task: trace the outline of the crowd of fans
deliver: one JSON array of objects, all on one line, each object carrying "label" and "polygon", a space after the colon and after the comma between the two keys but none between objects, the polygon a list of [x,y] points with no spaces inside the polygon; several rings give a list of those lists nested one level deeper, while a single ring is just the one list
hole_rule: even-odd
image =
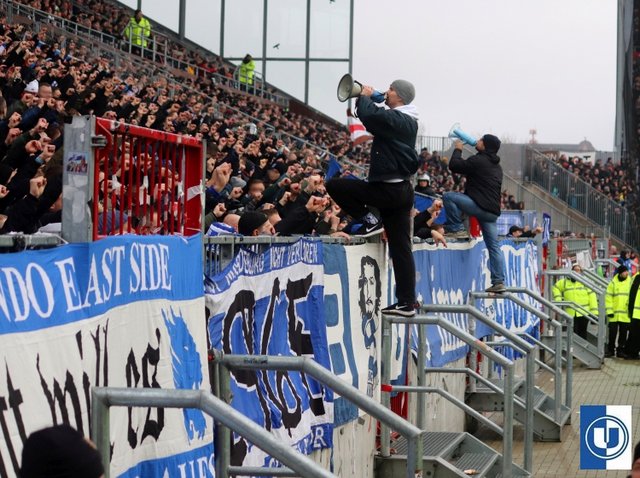
[{"label": "crowd of fans", "polygon": [[585,161],[583,158],[577,156],[571,157],[564,155],[560,155],[555,161],[568,171],[574,174],[594,188],[622,206],[630,206],[635,204],[638,199],[636,192],[635,182],[633,178],[621,164],[613,162],[612,158],[608,158],[604,163],[599,159],[593,163]]},{"label": "crowd of fans", "polygon": [[[331,157],[348,159],[355,168],[366,166],[368,145],[352,148],[348,131],[293,113],[271,102],[218,85],[207,77],[192,75],[180,83],[172,82],[170,75],[143,75],[134,65],[121,62],[118,66],[83,44],[82,39],[55,35],[44,25],[36,32],[23,25],[9,25],[2,19],[0,55],[0,108],[0,158],[0,233],[18,231],[30,233],[60,219],[61,198],[62,138],[63,126],[76,114],[90,114],[168,132],[194,136],[207,141],[206,225],[225,222],[237,230],[240,216],[246,212],[260,212],[267,216],[276,234],[345,234],[354,232],[356,227],[328,197],[324,189],[324,164]],[[36,0],[27,3],[31,6],[117,36],[126,28],[131,15],[120,7],[91,0]],[[446,191],[464,191],[465,178],[451,173],[438,158],[439,153],[422,150],[419,176],[416,191],[436,196]],[[219,58],[203,60],[195,53],[176,45],[175,55],[214,69],[227,68]],[[505,190],[502,199],[503,209],[524,209],[523,205]],[[354,170],[344,167],[340,174],[350,175]]]},{"label": "crowd of fans", "polygon": [[[348,223],[325,195],[323,182],[322,156],[317,146],[327,148],[331,155],[339,157],[351,153],[349,134],[346,129],[338,131],[320,122],[294,114],[275,104],[219,86],[205,78],[194,77],[169,91],[167,78],[159,75],[154,77],[136,74],[133,65],[121,64],[116,68],[107,58],[88,58],[91,53],[78,39],[53,36],[45,24],[36,32],[23,25],[9,25],[4,18],[0,23],[0,87],[2,94],[0,113],[0,195],[1,233],[20,231],[30,233],[52,221],[60,221],[62,127],[75,115],[89,114],[178,134],[190,135],[207,141],[207,221],[222,220],[229,214],[253,210],[277,210],[284,221],[275,229],[282,234],[336,233]],[[61,3],[60,11],[73,11],[67,2],[45,2],[39,7],[52,8],[53,3]],[[284,133],[295,133],[296,139]]]}]

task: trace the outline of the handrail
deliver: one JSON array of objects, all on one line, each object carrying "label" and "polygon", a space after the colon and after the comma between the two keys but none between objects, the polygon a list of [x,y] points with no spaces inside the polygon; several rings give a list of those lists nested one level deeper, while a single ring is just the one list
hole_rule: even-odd
[{"label": "handrail", "polygon": [[334,474],[324,469],[305,455],[299,454],[249,419],[209,392],[202,390],[178,390],[142,388],[93,387],[92,392],[92,438],[101,454],[105,470],[104,478],[110,478],[110,455],[109,410],[111,406],[179,408],[197,408],[211,416],[217,421],[232,429],[304,477],[337,478]]},{"label": "handrail", "polygon": [[448,313],[458,314],[461,313],[470,315],[490,328],[511,341],[511,346],[516,349],[526,357],[526,381],[525,385],[526,409],[524,424],[524,468],[528,471],[532,471],[534,416],[533,405],[534,401],[535,367],[535,361],[534,352],[536,347],[506,328],[494,321],[470,304],[423,304],[420,308],[421,312]]},{"label": "handrail", "polygon": [[[424,346],[420,349],[424,336],[422,332],[426,325],[436,325],[448,331],[475,349],[486,355],[501,365],[506,370],[504,382],[504,424],[502,428],[503,444],[503,476],[508,477],[512,476],[513,455],[512,450],[513,443],[514,379],[514,362],[490,348],[486,347],[472,335],[465,331],[458,328],[441,316],[417,315],[413,317],[398,317],[383,315],[383,321],[389,324],[417,324],[419,333],[418,344],[419,348],[418,355],[419,370],[418,377],[422,377],[417,387],[411,387],[411,391],[403,386],[393,386],[385,382],[381,384],[381,390],[385,392],[400,391],[407,391],[420,392],[419,397],[424,397],[425,392],[437,391],[437,389],[420,385],[424,380],[425,369],[424,367],[425,359]],[[418,421],[424,414],[424,399],[417,404]],[[424,430],[424,426],[419,423],[419,427]],[[459,405],[457,398],[453,403]],[[450,399],[451,397],[442,395],[444,397]]]},{"label": "handrail", "polygon": [[367,395],[339,378],[313,360],[307,357],[295,357],[256,355],[227,355],[217,350],[213,350],[211,354],[214,361],[228,369],[297,371],[309,375],[330,388],[344,398],[352,402],[365,412],[394,429],[407,439],[408,446],[407,467],[407,478],[414,478],[422,469],[422,453],[418,451],[422,444],[422,430],[408,422],[383,406]]},{"label": "handrail", "polygon": [[[553,278],[562,277],[568,277],[583,284],[595,292],[598,300],[598,336],[597,343],[599,357],[604,360],[604,353],[606,337],[606,332],[605,328],[606,320],[606,306],[605,301],[606,287],[602,287],[572,270],[566,269],[559,269],[555,270],[547,270],[542,273]],[[552,296],[551,292],[552,286],[552,280],[548,280],[546,284],[548,297]]]},{"label": "handrail", "polygon": [[637,226],[636,216],[628,207],[611,199],[596,189],[577,175],[567,170],[539,151],[531,147],[526,147],[525,168],[530,181],[545,189],[571,208],[590,218],[606,229],[622,242],[637,248],[640,243],[640,235]]},{"label": "handrail", "polygon": [[[572,351],[573,343],[573,317],[565,311],[558,307],[551,301],[543,296],[523,287],[508,287],[507,291],[511,293],[519,293],[526,294],[534,300],[546,307],[565,319],[566,323],[571,330],[567,332],[567,349]],[[566,362],[567,371],[565,389],[565,405],[572,409],[572,394],[573,372],[573,354],[567,354],[567,358],[563,360],[562,353],[560,353],[560,371],[561,373],[562,362]],[[560,328],[560,336],[563,329]],[[555,332],[558,332],[557,327]],[[553,326],[553,322],[550,324]]]},{"label": "handrail", "polygon": [[606,279],[600,276],[595,272],[587,269],[585,269],[581,272],[585,275],[591,280],[595,283],[599,284],[602,287],[606,288],[608,284],[607,283]]},{"label": "handrail", "polygon": [[[562,389],[562,324],[550,318],[550,316],[532,306],[513,294],[506,292],[499,294],[492,294],[484,292],[470,292],[470,295],[477,299],[503,299],[510,300],[529,312],[548,322],[555,329],[556,351],[554,358],[554,368],[555,372],[554,387],[554,397],[555,401],[554,414],[554,419],[559,423],[561,415]],[[568,334],[572,333],[568,330]]]}]

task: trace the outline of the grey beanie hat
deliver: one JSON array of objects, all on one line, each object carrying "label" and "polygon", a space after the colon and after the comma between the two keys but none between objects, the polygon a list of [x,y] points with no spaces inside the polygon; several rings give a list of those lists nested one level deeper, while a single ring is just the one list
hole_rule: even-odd
[{"label": "grey beanie hat", "polygon": [[392,82],[391,86],[398,95],[405,105],[407,105],[411,103],[415,97],[415,89],[413,84],[405,80],[399,79]]}]

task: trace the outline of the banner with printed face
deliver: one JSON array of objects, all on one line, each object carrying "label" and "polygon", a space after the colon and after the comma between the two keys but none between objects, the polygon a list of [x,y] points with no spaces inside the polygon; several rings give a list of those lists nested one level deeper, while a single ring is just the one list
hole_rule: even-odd
[{"label": "banner with printed face", "polygon": [[[229,265],[205,284],[206,301],[209,320],[208,329],[212,346],[229,354],[296,356],[311,357],[330,370],[323,300],[323,246],[321,242],[302,239],[293,244],[271,246],[263,254],[241,249]],[[332,447],[333,427],[333,392],[305,374],[282,371],[231,371],[232,406],[272,433],[280,440],[302,452],[308,454],[317,449]],[[231,452],[231,465],[277,467],[279,463],[239,436],[235,434]]]},{"label": "banner with printed face", "polygon": [[[376,400],[380,399],[381,341],[381,310],[388,304],[388,265],[385,255],[385,248],[380,244],[368,244],[349,246],[331,244],[325,246],[325,311],[330,354],[333,373]],[[406,369],[406,325],[392,325],[392,349],[391,378],[393,383],[404,383],[403,377]],[[340,425],[358,417],[358,408],[347,400],[336,397],[334,407],[336,425]]]},{"label": "banner with printed face", "polygon": [[[89,244],[74,244],[49,250],[0,255],[0,355],[3,365],[0,369],[0,476],[14,476],[18,470],[23,443],[31,432],[56,424],[67,423],[88,437],[91,431],[89,416],[91,386],[209,389],[205,329],[202,322],[203,290],[201,275],[193,272],[202,269],[201,239],[197,236],[189,239],[166,237],[120,236]],[[112,453],[110,476],[188,476],[195,469],[200,477],[214,477],[212,420],[197,410],[116,407],[111,409],[110,429]]]},{"label": "banner with printed face", "polygon": [[[424,244],[414,246],[414,256],[418,273],[417,284],[418,300],[426,304],[466,304],[469,291],[481,291],[491,285],[488,263],[488,252],[483,241],[452,242],[445,248]],[[505,258],[506,282],[507,287],[524,287],[539,294],[537,279],[538,265],[535,245],[531,243],[517,243],[506,239],[500,245]],[[502,299],[488,299],[475,302],[481,311],[497,322],[515,332],[525,332],[535,334],[539,319],[513,303]],[[461,340],[438,326],[431,325],[427,327],[427,366],[439,367],[463,357],[468,353],[468,346]],[[440,315],[461,329],[468,331],[468,322],[466,314],[447,314]],[[492,329],[476,321],[476,336],[480,338],[492,333]],[[520,298],[537,308],[540,306],[527,295],[519,294]],[[412,349],[417,351],[417,335],[414,330],[412,334]]]}]

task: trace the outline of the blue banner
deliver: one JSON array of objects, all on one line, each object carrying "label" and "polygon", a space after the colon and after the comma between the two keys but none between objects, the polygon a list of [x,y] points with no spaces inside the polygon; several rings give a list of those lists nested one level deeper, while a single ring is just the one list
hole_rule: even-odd
[{"label": "blue banner", "polygon": [[176,301],[192,299],[203,296],[202,276],[192,272],[202,270],[201,236],[186,238],[165,236],[160,240],[153,236],[131,236],[111,237],[89,244],[75,244],[49,250],[0,255],[0,334],[32,331],[83,320],[133,302],[166,299]]},{"label": "blue banner", "polygon": [[[482,291],[491,284],[488,266],[488,253],[483,241],[475,241],[470,243],[451,243],[447,249],[424,245],[414,247],[414,256],[418,273],[417,289],[418,300],[427,303],[466,305],[469,291]],[[506,266],[506,285],[512,287],[525,287],[533,291],[538,291],[536,250],[533,243],[516,243],[510,240],[504,240],[501,244]],[[489,317],[513,331],[530,333],[536,337],[538,321],[537,317],[512,303],[498,298],[477,301],[476,305]],[[427,366],[439,367],[463,357],[468,353],[468,346],[455,336],[434,325],[429,325],[427,329]],[[440,314],[447,320],[463,330],[468,330],[467,314]],[[493,333],[492,329],[477,320],[476,325],[476,337],[480,338]],[[521,298],[535,307],[540,307],[530,297],[520,293]],[[412,348],[417,351],[417,333],[412,332]],[[506,355],[513,357],[512,352],[504,351]]]},{"label": "blue banner", "polygon": [[[208,328],[211,345],[227,354],[294,356],[312,357],[320,364],[331,370],[327,345],[326,326],[323,303],[323,246],[321,242],[302,239],[291,245],[273,245],[261,254],[242,248],[231,263],[219,274],[211,278],[205,285],[209,321]],[[333,396],[331,391],[303,373],[280,371],[239,371],[232,371],[231,389],[233,397],[232,406],[289,445],[306,454],[318,449],[332,447],[333,425]],[[279,465],[271,458],[236,434],[232,448],[232,464],[236,465],[273,467]]]}]

